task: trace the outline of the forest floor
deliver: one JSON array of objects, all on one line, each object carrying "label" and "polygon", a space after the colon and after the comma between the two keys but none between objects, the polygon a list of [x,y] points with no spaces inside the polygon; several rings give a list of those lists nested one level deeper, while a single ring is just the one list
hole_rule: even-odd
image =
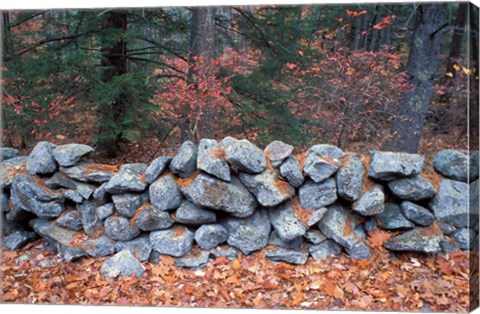
[{"label": "forest floor", "polygon": [[[285,263],[265,260],[262,251],[230,261],[223,257],[217,259],[204,268],[195,270],[175,267],[173,257],[161,256],[161,263],[142,262],[146,270],[141,278],[125,278],[117,280],[108,280],[101,276],[99,270],[105,258],[83,258],[74,262],[61,262],[55,252],[47,250],[45,241],[37,240],[21,250],[11,251],[2,250],[2,302],[29,304],[73,304],[143,306],[208,307],[239,308],[279,308],[331,310],[409,311],[469,312],[469,300],[478,299],[478,295],[468,295],[478,291],[478,282],[471,275],[478,270],[478,261],[466,253],[455,253],[448,255],[397,254],[394,258],[381,248],[374,248],[373,258],[368,261],[355,261],[344,255],[316,261],[310,258],[305,266],[293,266]],[[470,290],[469,286],[477,288]]]}]

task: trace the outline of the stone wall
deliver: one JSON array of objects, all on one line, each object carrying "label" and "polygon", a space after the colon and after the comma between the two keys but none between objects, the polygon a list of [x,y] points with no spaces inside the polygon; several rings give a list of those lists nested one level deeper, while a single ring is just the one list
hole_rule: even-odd
[{"label": "stone wall", "polygon": [[371,236],[379,232],[393,232],[391,238],[383,246],[390,251],[410,251],[434,253],[473,249],[478,230],[478,153],[471,155],[472,166],[469,172],[469,156],[457,151],[447,150],[438,152],[432,161],[426,161],[423,155],[375,151],[362,154],[346,153],[334,146],[326,144],[314,145],[305,152],[293,156],[293,147],[279,141],[272,142],[263,151],[248,141],[228,137],[219,142],[204,138],[197,147],[190,141],[183,143],[174,157],[159,156],[149,164],[140,163],[124,164],[119,167],[88,162],[84,158],[94,150],[87,145],[71,144],[58,146],[48,142],[39,142],[29,156],[18,157],[15,149],[2,148],[1,176],[3,223],[3,247],[17,249],[38,237],[43,237],[53,245],[65,260],[71,261],[83,256],[100,257],[129,249],[139,261],[158,261],[158,255],[174,256],[179,267],[195,267],[207,263],[209,259],[220,256],[235,258],[239,251],[246,255],[264,248],[266,259],[304,265],[309,257],[319,259],[344,253],[355,259],[370,259],[372,252]]}]

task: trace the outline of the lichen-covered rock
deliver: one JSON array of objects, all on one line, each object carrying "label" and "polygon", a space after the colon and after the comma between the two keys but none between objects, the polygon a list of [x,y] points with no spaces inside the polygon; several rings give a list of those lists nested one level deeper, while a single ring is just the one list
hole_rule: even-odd
[{"label": "lichen-covered rock", "polygon": [[214,212],[199,207],[189,201],[184,201],[181,205],[177,210],[175,214],[175,220],[180,223],[188,225],[196,225],[211,224],[216,222],[216,215]]},{"label": "lichen-covered rock", "polygon": [[315,245],[318,244],[319,244],[327,239],[321,232],[321,231],[314,229],[306,231],[306,232],[304,236],[307,241]]},{"label": "lichen-covered rock", "polygon": [[195,233],[194,237],[198,245],[204,250],[208,250],[212,249],[217,246],[226,241],[228,237],[228,233],[226,229],[222,225],[218,224],[212,224],[210,225],[202,225]]},{"label": "lichen-covered rock", "polygon": [[151,204],[160,210],[172,210],[176,209],[181,205],[183,197],[181,193],[180,189],[174,177],[170,175],[165,175],[156,180],[149,188],[149,192]]},{"label": "lichen-covered rock", "polygon": [[470,250],[474,247],[475,243],[475,239],[476,233],[473,229],[465,228],[461,228],[454,232],[452,236],[456,241],[461,249],[464,250]]},{"label": "lichen-covered rock", "polygon": [[428,226],[432,224],[435,218],[431,212],[425,208],[421,206],[408,201],[405,201],[400,204],[400,208],[404,216],[411,221],[418,225],[423,226]]},{"label": "lichen-covered rock", "polygon": [[303,183],[305,178],[304,178],[300,164],[298,163],[296,159],[291,156],[286,159],[280,166],[279,170],[282,177],[286,179],[290,185],[296,188],[300,187]]},{"label": "lichen-covered rock", "polygon": [[350,157],[346,163],[338,170],[336,174],[337,190],[339,197],[348,201],[353,202],[359,199],[363,184],[365,173],[365,168],[359,156],[355,155]]},{"label": "lichen-covered rock", "polygon": [[265,251],[265,258],[269,260],[276,261],[281,261],[292,264],[301,265],[306,264],[309,255],[307,251],[301,250],[289,250],[282,248],[277,248],[275,249],[270,249]]},{"label": "lichen-covered rock", "polygon": [[286,241],[279,237],[277,232],[275,231],[277,230],[273,230],[270,235],[269,242],[270,245],[273,245],[282,248],[286,249],[291,250],[299,249],[304,243],[304,240],[302,236],[300,236],[290,241]]},{"label": "lichen-covered rock", "polygon": [[139,193],[126,193],[124,194],[117,194],[112,196],[112,200],[114,204],[116,209],[121,215],[129,218],[133,217],[138,208],[140,208],[148,199],[148,193],[137,194]]},{"label": "lichen-covered rock", "polygon": [[112,203],[108,203],[106,204],[105,204],[96,208],[98,218],[103,221],[104,220],[109,217],[113,215],[115,211],[115,205]]},{"label": "lichen-covered rock", "polygon": [[333,175],[338,169],[340,165],[339,161],[335,159],[328,161],[322,158],[314,153],[310,153],[306,159],[303,170],[305,174],[309,176],[314,182],[318,183],[323,181]]},{"label": "lichen-covered rock", "polygon": [[130,250],[139,261],[144,261],[148,260],[152,251],[152,246],[148,235],[144,235],[129,241],[118,241],[115,245],[115,251],[119,252],[125,249]]},{"label": "lichen-covered rock", "polygon": [[62,215],[55,220],[56,224],[61,227],[71,230],[75,231],[79,231],[83,230],[83,227],[80,215],[78,211],[74,210],[69,210],[62,213]]},{"label": "lichen-covered rock", "polygon": [[72,179],[61,172],[56,172],[52,177],[45,182],[46,185],[51,188],[65,188],[70,189],[76,192],[81,195],[82,199],[88,199],[94,192],[96,188],[94,185],[89,184]]},{"label": "lichen-covered rock", "polygon": [[252,215],[258,205],[256,199],[236,177],[232,177],[229,183],[220,180],[203,173],[199,173],[189,185],[183,186],[180,189],[187,199],[198,206],[216,210],[220,210],[229,213],[233,216],[238,217],[246,217]]},{"label": "lichen-covered rock", "polygon": [[392,238],[385,243],[384,242],[384,247],[389,250],[396,251],[409,251],[429,253],[437,253],[441,251],[440,243],[443,239],[443,236],[439,234],[434,230],[430,227],[419,227],[412,230],[406,232],[398,236]]},{"label": "lichen-covered rock", "polygon": [[309,248],[310,256],[311,254],[312,258],[316,260],[321,259],[326,259],[332,256],[336,256],[340,255],[342,251],[342,247],[334,241],[332,240],[325,240],[320,243],[315,245],[311,245]]},{"label": "lichen-covered rock", "polygon": [[104,235],[96,238],[91,238],[86,240],[83,245],[83,248],[88,255],[92,257],[102,257],[106,256],[111,255],[115,252],[115,243],[116,242]]},{"label": "lichen-covered rock", "polygon": [[147,165],[143,163],[134,163],[130,164],[126,164],[122,165],[117,173],[110,179],[104,189],[109,193],[114,194],[118,194],[128,192],[143,192],[146,188],[147,185],[144,178],[144,175],[147,168]]},{"label": "lichen-covered rock", "polygon": [[61,145],[54,148],[52,152],[53,156],[60,166],[68,167],[74,165],[84,156],[94,151],[94,149],[88,145],[78,144],[67,144],[65,145]]},{"label": "lichen-covered rock", "polygon": [[436,191],[432,184],[428,180],[418,175],[408,178],[404,178],[396,180],[391,181],[388,183],[388,187],[395,196],[403,200],[416,201],[432,198],[436,195]]},{"label": "lichen-covered rock", "polygon": [[69,177],[73,179],[78,180],[84,182],[95,182],[100,183],[107,182],[114,176],[116,167],[114,166],[99,164],[82,161],[74,166],[68,167],[60,167],[60,171]]},{"label": "lichen-covered rock", "polygon": [[370,216],[379,214],[384,211],[384,203],[385,199],[384,190],[382,186],[376,183],[371,189],[367,191],[362,195],[358,201],[353,204],[352,209],[356,212],[364,216]]},{"label": "lichen-covered rock", "polygon": [[46,141],[42,141],[37,143],[37,144],[29,155],[26,164],[26,168],[27,172],[34,174],[49,174],[54,173],[57,169],[57,164],[52,153],[57,146],[54,144]]},{"label": "lichen-covered rock", "polygon": [[137,226],[128,219],[124,217],[120,216],[111,216],[106,219],[104,224],[105,226],[105,234],[114,240],[121,241],[128,241],[133,239],[139,235],[140,231]]},{"label": "lichen-covered rock", "polygon": [[189,141],[185,141],[180,147],[177,152],[176,156],[172,160],[169,167],[172,172],[180,177],[184,178],[188,177],[196,171],[197,167],[196,160],[197,162],[197,150],[193,142]]},{"label": "lichen-covered rock", "polygon": [[270,161],[270,162],[273,167],[277,167],[287,158],[291,155],[294,149],[294,147],[285,143],[281,141],[276,141],[271,142],[265,149],[264,152]]},{"label": "lichen-covered rock", "polygon": [[182,226],[175,226],[171,228],[166,230],[155,231],[150,233],[150,241],[152,245],[154,250],[161,254],[170,255],[176,257],[180,257],[184,255],[191,250],[193,243],[194,237],[194,233],[187,228]]},{"label": "lichen-covered rock", "polygon": [[10,250],[14,250],[19,249],[23,247],[28,243],[36,239],[37,238],[37,234],[33,232],[20,230],[12,233],[5,237],[3,237],[2,242],[3,247],[4,247]]},{"label": "lichen-covered rock", "polygon": [[10,147],[1,147],[0,150],[0,160],[3,161],[5,160],[14,158],[18,156],[19,152],[18,150]]},{"label": "lichen-covered rock", "polygon": [[135,222],[138,228],[143,231],[154,231],[158,230],[167,229],[171,227],[175,221],[168,212],[162,211],[156,208],[155,206],[149,204],[144,207],[143,206],[141,211],[135,219]]},{"label": "lichen-covered rock", "polygon": [[339,148],[333,145],[329,144],[320,144],[312,146],[308,149],[308,153],[314,153],[323,158],[335,158],[340,159],[344,157],[345,153]]},{"label": "lichen-covered rock", "polygon": [[415,225],[404,216],[400,208],[397,204],[391,203],[386,203],[385,206],[385,210],[381,213],[376,216],[376,220],[379,227],[386,230],[409,229],[415,228]]},{"label": "lichen-covered rock", "polygon": [[101,275],[108,278],[112,279],[120,277],[125,276],[129,277],[134,276],[138,278],[141,278],[145,270],[143,266],[128,249],[125,249],[105,261],[102,266],[100,270]]},{"label": "lichen-covered rock", "polygon": [[146,170],[145,173],[145,183],[150,184],[154,182],[168,167],[172,159],[171,157],[161,156],[153,160]]},{"label": "lichen-covered rock", "polygon": [[479,179],[479,151],[474,151],[476,152],[472,152],[470,156],[470,182],[472,182]]},{"label": "lichen-covered rock", "polygon": [[229,234],[227,241],[228,244],[241,250],[246,255],[250,254],[250,253],[261,249],[268,244],[271,227],[269,219],[266,210],[257,210],[254,214],[246,218],[241,218],[225,217],[220,223],[225,227]]},{"label": "lichen-covered rock", "polygon": [[299,199],[301,204],[303,208],[308,209],[318,209],[329,205],[334,203],[337,199],[337,192],[335,179],[331,178],[319,183],[316,183],[312,181],[307,181],[304,185],[300,187],[299,192]]},{"label": "lichen-covered rock", "polygon": [[287,202],[276,207],[269,208],[268,212],[271,224],[280,238],[285,241],[291,241],[298,237],[302,237],[305,233],[307,229],[300,218],[296,214],[291,202]]},{"label": "lichen-covered rock", "polygon": [[199,144],[197,163],[197,167],[201,170],[224,181],[230,181],[231,176],[230,173],[230,168],[226,159],[226,153],[224,149],[214,140],[208,139],[202,139]]},{"label": "lichen-covered rock", "polygon": [[388,181],[403,177],[408,177],[419,174],[423,168],[424,158],[423,156],[416,154],[412,154],[396,152],[382,152],[376,151],[371,153],[372,158],[370,163],[369,176],[373,178]]},{"label": "lichen-covered rock", "polygon": [[459,182],[448,179],[440,180],[440,187],[438,193],[435,198],[431,201],[430,206],[433,211],[435,216],[438,221],[450,224],[458,228],[467,227],[469,222],[478,220],[478,212],[469,207],[469,187],[467,183]]},{"label": "lichen-covered rock", "polygon": [[294,188],[286,182],[279,179],[277,173],[271,170],[267,170],[259,174],[254,175],[243,173],[239,173],[239,178],[244,185],[253,193],[260,204],[265,207],[269,207],[276,206],[294,196],[295,192]]},{"label": "lichen-covered rock", "polygon": [[254,174],[262,172],[266,169],[266,158],[262,151],[257,147],[253,144],[246,140],[238,140],[231,143],[225,148],[226,156],[227,161],[233,166],[244,172]]},{"label": "lichen-covered rock", "polygon": [[469,168],[469,159],[467,155],[457,151],[449,149],[440,151],[436,154],[433,160],[433,165],[435,170],[443,175],[448,178],[459,181],[466,182],[469,176],[468,174]]},{"label": "lichen-covered rock", "polygon": [[197,250],[199,251],[191,251],[189,252],[185,255],[179,258],[175,258],[175,265],[176,267],[193,268],[198,268],[203,266],[207,264],[209,260],[209,255],[211,254],[207,251],[201,250]]},{"label": "lichen-covered rock", "polygon": [[85,201],[82,203],[77,205],[77,211],[79,212],[83,227],[86,234],[90,236],[100,229],[103,222],[98,218],[96,208],[94,203],[90,201]]}]

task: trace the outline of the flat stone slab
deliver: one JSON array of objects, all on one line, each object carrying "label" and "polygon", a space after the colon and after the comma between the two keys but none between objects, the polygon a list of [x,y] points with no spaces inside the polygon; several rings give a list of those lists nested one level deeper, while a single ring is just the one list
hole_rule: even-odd
[{"label": "flat stone slab", "polygon": [[281,261],[292,264],[301,265],[306,264],[309,255],[307,251],[297,250],[289,250],[282,248],[277,248],[275,249],[270,249],[265,251],[265,258],[269,260],[276,261]]},{"label": "flat stone slab", "polygon": [[370,153],[372,158],[370,163],[369,174],[370,177],[381,180],[388,181],[403,177],[408,177],[416,175],[420,173],[423,167],[424,160],[424,156],[414,154],[391,152],[385,152],[375,151]]},{"label": "flat stone slab", "polygon": [[345,154],[341,149],[336,146],[329,144],[320,144],[312,146],[308,149],[308,153],[314,153],[323,158],[335,158],[339,159],[344,158]]},{"label": "flat stone slab", "polygon": [[397,197],[404,200],[415,201],[419,201],[432,198],[436,195],[436,191],[432,184],[427,180],[419,175],[408,178],[404,178],[396,180],[391,181],[387,184],[392,193]]},{"label": "flat stone slab", "polygon": [[128,192],[142,192],[146,189],[147,185],[144,177],[147,165],[143,163],[135,163],[131,164],[126,164],[122,165],[117,173],[110,179],[104,189],[109,193],[114,194],[118,194]]},{"label": "flat stone slab", "polygon": [[437,253],[441,251],[440,243],[444,239],[442,234],[440,235],[434,230],[430,227],[421,228],[419,227],[392,238],[385,243],[384,242],[384,247],[389,250],[396,251],[408,251],[428,253]]},{"label": "flat stone slab", "polygon": [[52,152],[53,156],[57,162],[60,166],[64,166],[66,167],[75,165],[83,156],[85,156],[94,151],[94,149],[88,145],[78,144],[68,144],[62,145],[55,147]]},{"label": "flat stone slab", "polygon": [[60,171],[69,177],[73,179],[78,180],[84,182],[93,182],[100,183],[107,182],[113,177],[116,172],[116,167],[114,166],[95,163],[85,162],[87,161],[82,161],[74,166],[70,167],[60,167]]},{"label": "flat stone slab", "polygon": [[226,154],[226,158],[230,165],[237,168],[241,171],[252,174],[263,172],[266,168],[266,158],[262,151],[257,147],[253,144],[247,140],[243,139],[244,140],[239,140],[233,141],[226,146],[225,150]]}]

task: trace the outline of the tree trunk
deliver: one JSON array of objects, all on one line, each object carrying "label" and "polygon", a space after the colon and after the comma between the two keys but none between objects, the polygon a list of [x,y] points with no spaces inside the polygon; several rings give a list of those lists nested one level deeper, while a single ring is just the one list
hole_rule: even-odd
[{"label": "tree trunk", "polygon": [[[124,116],[128,102],[128,95],[119,95],[115,101],[109,105],[102,105],[100,108],[100,117],[101,121],[100,126],[98,142],[98,150],[109,157],[114,157],[119,153],[119,148],[118,144],[121,139],[121,135],[115,126],[120,124]],[[123,36],[120,36],[117,41],[112,44],[108,44],[108,40],[104,42],[103,53],[101,63],[103,70],[101,78],[102,82],[109,83],[116,77],[127,73],[127,45]],[[104,14],[103,21],[103,30],[109,32],[117,30],[123,34],[127,31],[127,13],[119,11],[109,11]],[[112,36],[108,33],[107,37]]]},{"label": "tree trunk", "polygon": [[454,25],[455,28],[453,32],[449,55],[447,61],[447,67],[446,71],[452,73],[453,77],[456,75],[454,67],[455,64],[458,64],[461,51],[462,45],[465,29],[465,25],[467,20],[468,10],[468,5],[470,4],[466,3],[459,3],[456,18]]},{"label": "tree trunk", "polygon": [[469,4],[468,12],[469,20],[468,38],[471,50],[469,53],[469,58],[468,65],[469,69],[475,68],[477,71],[468,76],[469,78],[469,114],[470,121],[469,126],[469,145],[471,152],[479,149],[479,76],[478,71],[479,61],[478,63],[479,55],[479,49],[478,44],[479,36],[478,32],[473,32],[479,30],[479,8],[472,4]]},{"label": "tree trunk", "polygon": [[392,140],[385,144],[384,149],[394,151],[402,151],[414,153],[418,151],[420,141],[425,123],[425,119],[429,104],[434,84],[434,76],[436,69],[437,57],[439,53],[440,46],[441,28],[445,27],[446,9],[446,4],[434,3],[436,4],[421,4],[417,9],[413,35],[411,42],[407,70],[410,76],[408,81],[412,86],[409,91],[405,93],[401,102],[399,110],[391,130]]}]

